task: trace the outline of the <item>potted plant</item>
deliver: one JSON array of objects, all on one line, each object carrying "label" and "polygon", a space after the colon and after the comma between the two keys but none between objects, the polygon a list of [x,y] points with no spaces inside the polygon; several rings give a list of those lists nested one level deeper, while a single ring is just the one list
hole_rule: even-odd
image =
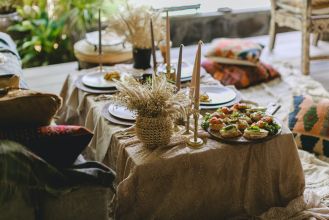
[{"label": "potted plant", "polygon": [[126,106],[129,110],[137,112],[136,125],[135,129],[136,131],[136,135],[143,144],[143,146],[149,149],[154,149],[161,146],[166,146],[170,141],[173,131],[173,121],[185,113],[185,106],[189,103],[188,98],[182,90],[176,93],[174,85],[168,82],[165,76],[154,76],[151,83],[149,79],[145,84],[142,84],[132,77],[126,77],[124,81],[117,81],[117,88],[120,92],[112,97],[112,101],[123,106]]},{"label": "potted plant", "polygon": [[118,13],[113,15],[109,20],[108,30],[115,32],[120,36],[124,36],[127,42],[131,43],[133,47],[134,68],[141,69],[145,69],[150,68],[151,46],[151,39],[150,22],[152,18],[154,30],[154,37],[155,41],[159,41],[162,37],[163,33],[162,31],[163,29],[162,20],[161,16],[160,11],[155,12],[151,7],[143,5],[141,6],[135,6],[125,1]]},{"label": "potted plant", "polygon": [[17,11],[16,12],[17,6],[18,6],[22,4],[21,0],[1,0],[0,3],[0,32],[5,32],[8,27],[15,21],[19,19],[19,17]]}]

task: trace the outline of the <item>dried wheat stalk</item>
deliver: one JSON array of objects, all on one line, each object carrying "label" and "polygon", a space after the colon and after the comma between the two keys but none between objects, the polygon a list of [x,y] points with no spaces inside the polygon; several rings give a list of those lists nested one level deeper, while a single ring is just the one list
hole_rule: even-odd
[{"label": "dried wheat stalk", "polygon": [[150,81],[145,84],[138,83],[133,77],[126,77],[124,81],[117,81],[117,88],[119,91],[119,93],[113,96],[112,100],[117,103],[126,106],[130,110],[137,111],[137,114],[144,117],[161,117],[170,116],[176,118],[185,113],[185,107],[189,103],[187,95],[180,91],[177,93],[175,93],[175,86],[167,81],[166,76],[156,76],[153,87]]},{"label": "dried wheat stalk", "polygon": [[127,42],[131,43],[135,48],[139,48],[143,49],[147,48],[151,48],[150,20],[152,19],[154,28],[154,37],[157,42],[163,39],[163,21],[160,11],[155,12],[151,7],[143,5],[144,6],[134,6],[130,4],[128,0],[124,0],[123,4],[118,13],[111,16],[107,30],[116,32],[120,36],[125,36]]}]

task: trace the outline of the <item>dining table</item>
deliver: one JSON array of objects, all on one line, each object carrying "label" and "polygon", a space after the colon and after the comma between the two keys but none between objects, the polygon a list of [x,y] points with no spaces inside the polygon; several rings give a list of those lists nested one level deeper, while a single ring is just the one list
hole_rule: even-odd
[{"label": "dining table", "polygon": [[[304,174],[293,135],[286,125],[286,116],[290,106],[288,102],[282,102],[276,117],[282,122],[282,132],[276,137],[262,143],[236,144],[225,144],[211,138],[207,132],[200,128],[199,135],[204,139],[205,143],[201,148],[191,148],[186,143],[187,136],[179,132],[175,133],[167,146],[160,146],[154,150],[146,149],[135,135],[134,128],[112,123],[102,116],[103,107],[110,102],[107,95],[88,93],[77,88],[75,82],[80,76],[87,74],[89,70],[81,70],[69,74],[63,85],[61,93],[64,105],[57,115],[57,124],[75,124],[82,125],[93,131],[94,135],[85,153],[90,158],[106,164],[116,172],[116,194],[112,201],[113,214],[116,219],[224,219],[236,217],[252,217],[259,216],[273,207],[285,207],[291,201],[303,195],[305,184]],[[242,99],[251,100],[264,105],[273,102],[278,101],[278,97],[288,91],[290,87],[284,82],[276,81],[276,87],[270,92],[254,89],[241,91]],[[219,82],[214,79],[207,73],[201,80],[201,84],[223,87]],[[115,67],[124,71],[132,70],[131,64],[120,64]],[[194,46],[186,49],[194,52]],[[174,49],[173,58],[176,54]]]}]

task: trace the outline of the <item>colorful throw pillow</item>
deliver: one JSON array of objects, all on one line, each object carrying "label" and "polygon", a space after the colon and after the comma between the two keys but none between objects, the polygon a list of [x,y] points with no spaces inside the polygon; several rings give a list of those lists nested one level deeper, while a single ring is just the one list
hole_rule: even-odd
[{"label": "colorful throw pillow", "polygon": [[233,65],[229,64],[222,64],[214,62],[209,60],[205,60],[202,64],[203,68],[209,73],[216,79],[220,81],[224,85],[234,85],[237,89],[247,88],[247,87],[271,80],[280,76],[280,74],[271,66],[267,64],[259,62],[254,66]]},{"label": "colorful throw pillow", "polygon": [[329,156],[329,99],[322,98],[320,99],[313,99],[312,97],[304,95],[306,96],[295,96],[293,102],[293,111],[289,115],[289,127],[292,131],[294,133],[296,142],[299,148],[301,148],[307,151],[322,155]]},{"label": "colorful throw pillow", "polygon": [[93,134],[87,129],[83,127],[79,126],[74,126],[59,125],[55,126],[46,126],[35,128],[7,129],[0,129],[0,139],[6,139],[15,141],[25,146],[34,153],[39,156],[45,160],[49,163],[57,167],[63,168],[72,165],[81,152],[85,149],[93,136]]},{"label": "colorful throw pillow", "polygon": [[239,39],[219,38],[221,39],[217,39],[212,42],[210,50],[207,52],[206,56],[209,57],[220,57],[227,58],[235,60],[243,60],[248,61],[253,63],[257,63],[259,60],[259,58],[264,47],[263,45],[247,40]]},{"label": "colorful throw pillow", "polygon": [[7,91],[1,91],[0,96],[0,127],[35,127],[49,125],[53,117],[61,105],[62,100],[59,96],[52,94],[47,94],[29,90],[15,89],[11,89]]}]

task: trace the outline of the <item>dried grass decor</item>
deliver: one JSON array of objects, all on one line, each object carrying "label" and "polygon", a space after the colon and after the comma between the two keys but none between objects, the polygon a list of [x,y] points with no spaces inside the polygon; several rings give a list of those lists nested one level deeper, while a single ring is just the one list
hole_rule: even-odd
[{"label": "dried grass decor", "polygon": [[120,36],[124,36],[128,42],[132,44],[135,48],[146,49],[151,48],[150,21],[152,18],[154,29],[154,35],[155,41],[160,41],[163,37],[163,20],[161,16],[161,11],[154,11],[151,7],[144,5],[139,6],[133,5],[128,0],[124,0],[121,8],[119,8],[118,13],[113,14],[109,20],[108,31],[112,31],[116,32]]},{"label": "dried grass decor", "polygon": [[116,86],[119,92],[115,95],[114,95],[112,100],[119,104],[126,106],[130,110],[136,111],[139,116],[154,118],[157,117],[164,117],[169,116],[176,119],[180,114],[185,113],[185,107],[189,102],[187,95],[182,91],[182,90],[175,94],[175,86],[167,81],[166,77],[163,75],[159,76],[155,76],[153,80],[149,80],[143,85],[131,76],[126,77],[123,81],[118,81]]},{"label": "dried grass decor", "polygon": [[181,91],[175,94],[175,86],[167,81],[166,76],[157,76],[151,81],[149,81],[145,84],[141,84],[132,77],[128,77],[122,82],[117,82],[117,88],[120,92],[113,96],[112,100],[117,103],[125,106],[130,110],[137,111],[136,130],[137,137],[141,140],[145,147],[152,149],[161,146],[167,145],[170,141],[173,131],[173,121],[182,114],[185,114],[185,107],[188,103],[188,96]]}]

